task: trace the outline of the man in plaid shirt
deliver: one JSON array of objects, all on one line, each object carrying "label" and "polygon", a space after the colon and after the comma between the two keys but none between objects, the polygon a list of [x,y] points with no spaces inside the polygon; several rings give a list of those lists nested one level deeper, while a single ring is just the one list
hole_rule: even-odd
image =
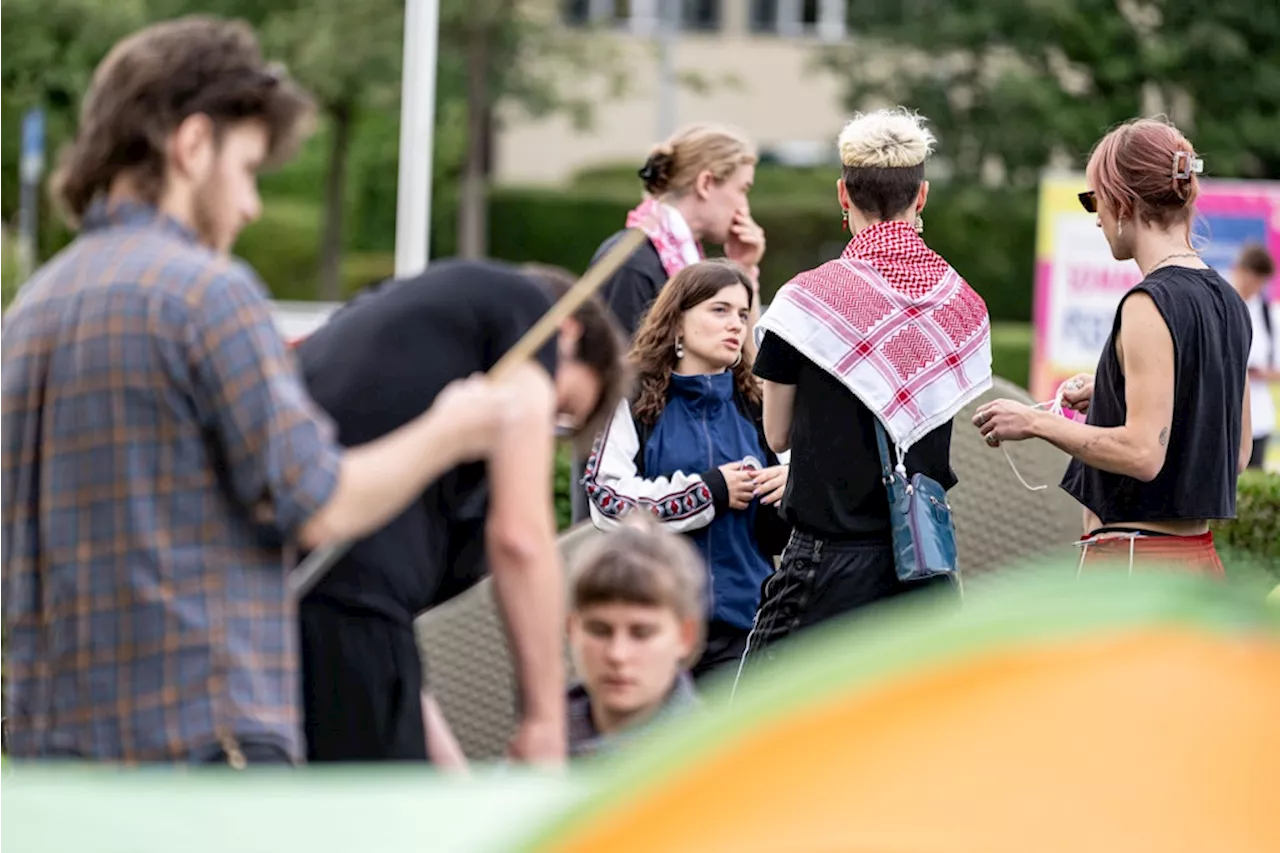
[{"label": "man in plaid shirt", "polygon": [[241,228],[260,214],[256,172],[289,157],[314,112],[308,96],[262,59],[254,36],[244,25],[197,17],[158,24],[119,43],[98,68],[83,106],[80,129],[54,177],[54,192],[83,232],[75,242],[36,273],[5,318],[3,342],[3,594],[10,753],[23,758],[60,757],[119,762],[292,762],[301,755],[296,607],[285,586],[295,544],[308,548],[369,534],[400,512],[433,478],[461,462],[487,458],[509,393],[476,378],[449,387],[427,413],[379,441],[343,452],[328,421],[311,402],[273,325],[263,287],[250,269],[227,254]]}]

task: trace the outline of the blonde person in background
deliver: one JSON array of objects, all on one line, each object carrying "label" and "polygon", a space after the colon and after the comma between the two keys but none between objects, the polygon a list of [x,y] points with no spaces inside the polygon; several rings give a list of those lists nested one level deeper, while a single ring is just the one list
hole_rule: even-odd
[{"label": "blonde person in background", "polygon": [[[654,147],[638,174],[645,190],[642,202],[628,214],[625,228],[642,227],[649,238],[602,288],[601,295],[629,336],[635,335],[645,313],[669,278],[687,266],[704,258],[703,241],[723,246],[725,256],[739,264],[758,288],[759,264],[765,252],[765,234],[751,217],[748,196],[755,179],[756,147],[745,135],[735,129],[711,124],[694,124],[677,131],[671,138]],[[597,250],[597,259],[625,234],[625,229],[610,236]]]}]

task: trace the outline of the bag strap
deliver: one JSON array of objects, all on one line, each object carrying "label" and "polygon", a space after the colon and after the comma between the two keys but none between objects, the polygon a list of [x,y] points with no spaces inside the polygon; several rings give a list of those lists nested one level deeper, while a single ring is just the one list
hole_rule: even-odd
[{"label": "bag strap", "polygon": [[887,487],[890,483],[894,473],[894,466],[888,445],[887,436],[880,419],[873,414],[877,441],[882,468],[882,478]]}]

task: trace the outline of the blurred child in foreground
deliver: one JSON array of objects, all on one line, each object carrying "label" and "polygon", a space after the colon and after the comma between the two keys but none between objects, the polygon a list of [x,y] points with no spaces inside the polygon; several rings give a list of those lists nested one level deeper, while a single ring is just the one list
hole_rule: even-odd
[{"label": "blurred child in foreground", "polygon": [[571,582],[568,633],[575,666],[581,681],[568,689],[569,757],[580,757],[608,750],[661,720],[699,704],[688,669],[699,654],[705,633],[706,571],[698,553],[685,537],[664,531],[637,512],[625,524],[588,545],[580,557]]}]

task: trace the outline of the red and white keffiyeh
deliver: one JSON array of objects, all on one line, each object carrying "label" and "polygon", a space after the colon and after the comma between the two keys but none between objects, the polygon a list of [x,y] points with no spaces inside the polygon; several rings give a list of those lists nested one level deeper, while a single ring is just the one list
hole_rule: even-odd
[{"label": "red and white keffiyeh", "polygon": [[641,228],[657,251],[667,275],[673,276],[685,267],[703,260],[705,256],[682,214],[676,209],[653,198],[647,198],[627,215],[626,228]]},{"label": "red and white keffiyeh", "polygon": [[966,405],[992,385],[990,327],[986,303],[941,256],[928,248],[909,222],[883,222],[867,227],[855,235],[839,258],[798,275],[780,289],[758,326],[779,336],[809,359],[841,380],[881,421],[901,454],[926,434],[953,418]]}]

